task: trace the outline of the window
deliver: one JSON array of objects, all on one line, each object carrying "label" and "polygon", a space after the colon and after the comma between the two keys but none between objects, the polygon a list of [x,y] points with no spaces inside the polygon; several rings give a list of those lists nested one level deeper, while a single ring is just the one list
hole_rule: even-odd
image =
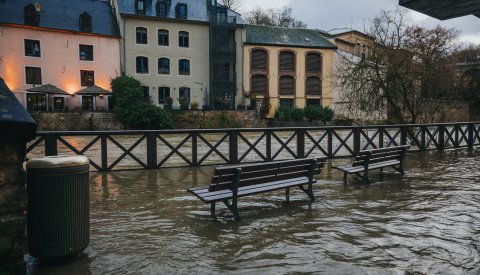
[{"label": "window", "polygon": [[217,23],[227,23],[227,8],[223,7],[218,7],[216,8],[217,18]]},{"label": "window", "polygon": [[46,98],[46,94],[28,94],[27,92],[27,110],[30,111],[47,111],[47,107],[46,102],[47,102]]},{"label": "window", "polygon": [[162,1],[158,1],[157,4],[157,16],[166,17],[168,13],[167,8],[167,3]]},{"label": "window", "polygon": [[138,14],[142,14],[144,15],[146,10],[145,5],[145,0],[136,0],[135,3],[135,13]]},{"label": "window", "polygon": [[306,66],[307,72],[321,72],[322,63],[321,56],[319,53],[308,53],[306,57]]},{"label": "window", "polygon": [[150,100],[150,96],[149,87],[147,86],[142,86],[143,92],[143,99],[144,101],[148,101]]},{"label": "window", "polygon": [[79,18],[79,28],[81,32],[92,32],[92,17],[87,13],[85,12],[81,14]]},{"label": "window", "polygon": [[65,98],[63,97],[53,97],[53,110],[56,111],[63,111],[65,108]]},{"label": "window", "polygon": [[158,31],[158,45],[167,46],[169,45],[169,32],[168,30],[160,29]]},{"label": "window", "polygon": [[306,82],[306,94],[309,95],[321,95],[322,92],[321,87],[321,82],[319,77],[307,77]]},{"label": "window", "polygon": [[295,81],[294,77],[290,76],[281,76],[279,80],[279,94],[282,95],[295,95]]},{"label": "window", "polygon": [[179,90],[179,101],[180,105],[187,105],[187,107],[190,103],[190,88],[186,87],[181,87]]},{"label": "window", "polygon": [[170,98],[170,88],[168,87],[159,87],[158,90],[158,104],[164,104],[168,103],[166,101],[169,96]]},{"label": "window", "polygon": [[42,83],[42,81],[41,68],[37,67],[25,67],[26,83],[26,84],[30,84],[41,85]]},{"label": "window", "polygon": [[80,43],[79,48],[79,54],[80,60],[91,61],[93,61],[93,46],[91,45],[81,45]]},{"label": "window", "polygon": [[187,5],[182,3],[180,3],[176,5],[176,18],[188,19],[187,18]]},{"label": "window", "polygon": [[158,74],[170,74],[170,60],[167,58],[159,58],[158,61]]},{"label": "window", "polygon": [[41,55],[40,45],[40,41],[36,40],[30,40],[26,39],[24,40],[25,48],[25,56],[38,57],[42,56]]},{"label": "window", "polygon": [[189,33],[187,32],[182,31],[180,32],[179,33],[179,47],[189,47]]},{"label": "window", "polygon": [[140,57],[136,57],[136,72],[139,73],[145,73],[143,74],[149,73],[148,59],[147,57],[139,56]]},{"label": "window", "polygon": [[267,76],[261,75],[253,75],[251,81],[251,90],[254,94],[261,95],[265,95],[267,91]]},{"label": "window", "polygon": [[280,107],[284,107],[293,108],[294,106],[294,99],[280,99],[279,103]]},{"label": "window", "polygon": [[267,51],[263,50],[260,50],[256,49],[258,50],[253,50],[251,56],[251,69],[254,70],[267,70],[268,66],[267,65]]},{"label": "window", "polygon": [[94,85],[95,84],[94,79],[94,71],[81,70],[81,86],[85,86],[89,87]]},{"label": "window", "polygon": [[30,4],[24,7],[24,23],[27,25],[39,25],[39,21],[40,17],[39,13],[36,9],[32,4]]},{"label": "window", "polygon": [[185,59],[181,59],[180,61],[179,59],[179,74],[182,75],[190,75],[190,61]]},{"label": "window", "polygon": [[288,51],[284,51],[280,53],[279,60],[279,67],[280,71],[294,71],[295,69],[295,54],[292,52]]},{"label": "window", "polygon": [[139,44],[147,44],[147,29],[142,27],[137,27],[136,30],[136,43]]},{"label": "window", "polygon": [[89,111],[93,111],[94,107],[93,102],[93,96],[89,95],[83,95],[81,99],[82,99],[82,110]]},{"label": "window", "polygon": [[321,106],[321,100],[319,99],[307,99],[306,102],[306,106]]}]

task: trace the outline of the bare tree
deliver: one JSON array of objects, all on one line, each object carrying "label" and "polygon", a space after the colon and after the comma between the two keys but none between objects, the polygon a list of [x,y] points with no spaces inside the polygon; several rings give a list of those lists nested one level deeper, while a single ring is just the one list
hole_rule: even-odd
[{"label": "bare tree", "polygon": [[219,3],[228,8],[232,10],[237,12],[241,9],[242,5],[242,0],[220,0]]},{"label": "bare tree", "polygon": [[248,24],[274,26],[290,28],[305,28],[308,26],[301,21],[294,18],[292,14],[292,7],[285,7],[277,9],[271,9],[265,10],[259,7],[258,7],[247,13],[245,17]]},{"label": "bare tree", "polygon": [[402,123],[409,122],[414,123],[427,120],[429,115],[435,112],[435,105],[430,102],[443,92],[453,88],[451,66],[447,66],[449,53],[455,49],[456,45],[457,32],[452,29],[445,29],[439,26],[434,29],[429,30],[409,24],[408,17],[404,9],[398,9],[394,11],[384,11],[372,21],[369,33],[374,42],[369,45],[369,55],[363,58],[354,58],[350,55],[343,55],[340,59],[337,78],[343,96],[349,104],[349,108],[359,110],[366,113],[376,110],[383,110],[388,112],[389,119]]}]

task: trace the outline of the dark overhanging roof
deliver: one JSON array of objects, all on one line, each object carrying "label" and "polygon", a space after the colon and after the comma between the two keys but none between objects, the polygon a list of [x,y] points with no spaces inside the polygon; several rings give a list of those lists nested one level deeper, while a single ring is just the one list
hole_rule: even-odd
[{"label": "dark overhanging roof", "polygon": [[47,85],[38,86],[31,88],[27,89],[27,91],[32,92],[50,94],[56,94],[65,95],[69,95],[68,93],[55,86],[50,84],[45,84]]},{"label": "dark overhanging roof", "polygon": [[404,7],[411,9],[430,16],[441,20],[445,20],[458,17],[470,15],[474,15],[480,17],[480,0],[399,0],[399,4]]},{"label": "dark overhanging roof", "polygon": [[81,95],[98,95],[102,94],[109,95],[111,94],[111,92],[95,85],[94,85],[78,91],[74,94]]}]

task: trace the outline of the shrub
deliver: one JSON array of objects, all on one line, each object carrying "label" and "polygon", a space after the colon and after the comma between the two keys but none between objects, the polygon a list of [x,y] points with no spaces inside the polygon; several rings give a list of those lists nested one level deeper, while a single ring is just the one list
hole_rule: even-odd
[{"label": "shrub", "polygon": [[280,106],[276,111],[274,117],[280,120],[285,121],[289,121],[292,117],[292,108],[290,107],[284,107]]},{"label": "shrub", "polygon": [[190,105],[192,110],[197,110],[199,106],[199,104],[197,102],[193,101]]},{"label": "shrub", "polygon": [[334,112],[331,108],[327,106],[328,107],[323,107],[322,112],[322,121],[324,122],[328,122],[332,121],[334,114]]},{"label": "shrub", "polygon": [[291,118],[296,121],[299,122],[297,121],[303,120],[303,119],[305,115],[304,109],[295,107],[291,111]]},{"label": "shrub", "polygon": [[175,123],[175,115],[170,111],[162,109],[154,105],[150,102],[145,102],[143,99],[143,95],[140,82],[134,78],[129,76],[121,76],[112,80],[112,94],[114,105],[114,111],[119,119],[130,129],[170,129],[174,127]]},{"label": "shrub", "polygon": [[306,106],[304,110],[305,114],[305,117],[310,121],[318,120],[322,120],[323,110],[322,106]]},{"label": "shrub", "polygon": [[214,119],[209,119],[204,122],[202,126],[202,128],[208,128],[206,129],[217,128],[237,128],[241,126],[239,122],[232,115],[228,115],[225,111],[219,111],[221,112],[216,112],[214,116],[215,116]]}]

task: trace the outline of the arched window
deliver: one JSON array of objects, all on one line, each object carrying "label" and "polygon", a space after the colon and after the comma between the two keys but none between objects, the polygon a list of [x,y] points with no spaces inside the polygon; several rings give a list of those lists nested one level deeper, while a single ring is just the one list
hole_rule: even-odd
[{"label": "arched window", "polygon": [[256,49],[251,52],[251,69],[254,70],[267,70],[268,66],[268,55],[266,50],[258,49]]},{"label": "arched window", "polygon": [[308,53],[306,57],[306,71],[309,72],[321,72],[322,70],[322,58],[320,54],[318,53]]},{"label": "arched window", "polygon": [[147,33],[147,29],[143,27],[137,27],[136,30],[136,43],[139,44],[147,44],[148,42]]},{"label": "arched window", "polygon": [[257,95],[260,95],[265,96],[267,92],[267,86],[268,80],[267,76],[263,75],[253,75],[251,79],[251,92]]},{"label": "arched window", "polygon": [[169,45],[169,31],[164,29],[159,29],[158,32],[158,45],[167,46]]},{"label": "arched window", "polygon": [[92,32],[92,17],[87,13],[85,12],[81,14],[79,18],[79,27],[80,31],[85,32]]},{"label": "arched window", "polygon": [[170,60],[167,58],[159,58],[158,61],[158,74],[170,74]]},{"label": "arched window", "polygon": [[24,7],[24,23],[27,25],[38,25],[39,23],[39,14],[35,8],[34,5],[30,4]]},{"label": "arched window", "polygon": [[190,61],[185,59],[180,59],[179,62],[179,75],[190,75]]},{"label": "arched window", "polygon": [[319,77],[314,76],[312,77],[307,77],[306,82],[306,94],[309,95],[316,95],[321,96],[322,93],[321,82]]},{"label": "arched window", "polygon": [[279,80],[279,94],[282,95],[295,95],[295,81],[294,77],[290,76],[281,76]]},{"label": "arched window", "polygon": [[136,72],[139,73],[144,74],[149,73],[148,57],[139,56],[137,57],[136,58]]},{"label": "arched window", "polygon": [[295,71],[295,55],[293,52],[289,51],[282,51],[281,53],[280,51],[279,62],[279,67],[280,71]]}]

